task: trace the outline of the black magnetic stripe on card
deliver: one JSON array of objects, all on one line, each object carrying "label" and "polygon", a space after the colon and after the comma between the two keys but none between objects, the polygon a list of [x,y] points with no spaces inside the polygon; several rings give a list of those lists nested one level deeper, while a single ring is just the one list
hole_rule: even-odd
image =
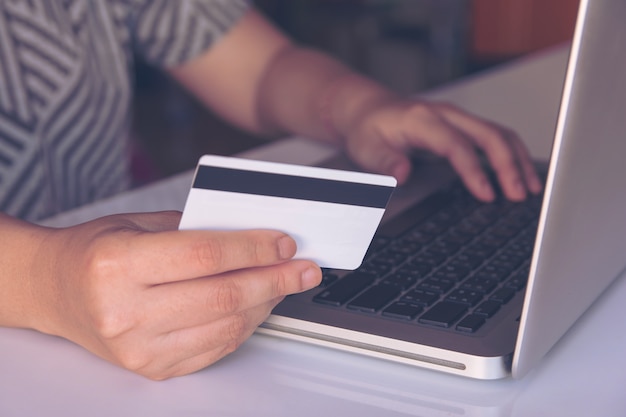
[{"label": "black magnetic stripe on card", "polygon": [[385,186],[289,175],[201,165],[198,169],[192,188],[288,198],[376,208],[385,208],[394,188]]}]

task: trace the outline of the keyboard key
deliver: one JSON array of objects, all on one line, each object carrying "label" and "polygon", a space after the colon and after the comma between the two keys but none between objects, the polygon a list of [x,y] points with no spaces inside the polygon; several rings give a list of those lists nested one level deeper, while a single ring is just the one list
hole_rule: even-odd
[{"label": "keyboard key", "polygon": [[509,239],[516,235],[519,231],[519,228],[513,226],[505,223],[501,224],[498,224],[490,230],[490,235],[500,237],[507,239]]},{"label": "keyboard key", "polygon": [[430,221],[439,225],[443,226],[447,229],[452,225],[458,221],[459,215],[455,210],[451,210],[446,208],[444,208],[430,218]]},{"label": "keyboard key", "polygon": [[522,239],[518,239],[509,244],[506,249],[506,252],[519,255],[521,258],[525,260],[531,256],[533,247],[532,243],[525,242],[526,238]]},{"label": "keyboard key", "polygon": [[389,250],[391,250],[407,255],[407,256],[415,254],[421,250],[423,246],[423,244],[416,242],[408,241],[404,239],[400,239],[402,240],[395,242],[390,246]]},{"label": "keyboard key", "polygon": [[510,253],[506,249],[494,257],[490,262],[491,264],[498,265],[511,265],[511,269],[516,269],[525,259],[526,261],[526,256],[521,255],[516,253]]},{"label": "keyboard key", "polygon": [[396,302],[391,305],[384,310],[382,314],[386,316],[394,318],[398,318],[408,320],[413,320],[423,311],[423,307],[413,304],[405,302]]},{"label": "keyboard key", "polygon": [[368,252],[375,253],[379,251],[389,244],[391,240],[390,238],[382,236],[376,235],[372,240],[368,249]]},{"label": "keyboard key", "polygon": [[490,223],[475,215],[471,215],[471,216],[465,219],[458,224],[452,229],[454,233],[467,235],[472,236],[476,236],[482,232],[488,225]]},{"label": "keyboard key", "polygon": [[513,288],[504,287],[495,291],[489,298],[490,300],[498,302],[502,304],[506,304],[507,303],[513,298],[516,292]]},{"label": "keyboard key", "polygon": [[449,241],[459,245],[464,245],[471,240],[477,235],[473,234],[469,234],[461,232],[455,229],[453,229],[448,232],[444,238],[447,241]]},{"label": "keyboard key", "polygon": [[444,223],[440,224],[432,220],[426,222],[421,224],[418,228],[419,231],[425,234],[434,236],[438,236],[442,234],[449,227]]},{"label": "keyboard key", "polygon": [[467,268],[462,266],[458,266],[454,264],[448,263],[436,271],[433,275],[433,277],[447,280],[451,281],[458,282],[464,279],[469,274],[470,270]]},{"label": "keyboard key", "polygon": [[429,272],[433,270],[433,266],[423,264],[421,265],[415,265],[411,263],[406,263],[396,270],[396,273],[401,274],[410,275],[419,279],[423,278],[427,276]]},{"label": "keyboard key", "polygon": [[501,303],[494,301],[490,301],[488,300],[479,305],[474,311],[474,314],[483,316],[487,318],[491,318],[501,307]]},{"label": "keyboard key", "polygon": [[445,293],[449,291],[454,286],[454,282],[452,281],[434,278],[428,278],[421,282],[418,286],[418,288],[423,290],[428,291],[439,293]]},{"label": "keyboard key", "polygon": [[493,235],[489,234],[481,235],[478,242],[486,247],[490,247],[494,249],[498,249],[502,247],[506,244],[508,240],[506,238]]},{"label": "keyboard key", "polygon": [[496,221],[501,218],[504,213],[504,211],[499,208],[496,204],[485,204],[477,209],[474,214],[476,221],[479,218],[483,220],[489,224],[493,224]]},{"label": "keyboard key", "polygon": [[381,262],[370,261],[365,263],[357,270],[362,273],[372,274],[379,277],[383,276],[390,272],[393,268],[392,264]]},{"label": "keyboard key", "polygon": [[404,262],[407,258],[407,254],[392,250],[387,249],[377,254],[372,258],[371,262],[389,264],[393,266],[396,266]]},{"label": "keyboard key", "polygon": [[521,276],[515,275],[507,281],[506,280],[505,286],[512,288],[518,291],[522,290],[526,285],[527,281],[527,276]]},{"label": "keyboard key", "polygon": [[435,292],[418,289],[406,293],[403,297],[403,300],[408,302],[425,306],[429,306],[439,299],[440,295]]},{"label": "keyboard key", "polygon": [[411,264],[427,264],[433,267],[439,266],[447,259],[446,255],[428,248],[424,251],[420,253],[414,258],[412,259]]},{"label": "keyboard key", "polygon": [[435,235],[429,234],[424,233],[419,231],[412,231],[403,238],[405,241],[421,245],[423,245],[427,244],[432,241],[435,237]]},{"label": "keyboard key", "polygon": [[479,241],[473,241],[471,245],[465,248],[462,253],[468,256],[480,259],[482,261],[490,257],[497,250],[496,246],[487,245]]},{"label": "keyboard key", "polygon": [[471,277],[462,284],[462,288],[469,289],[469,290],[478,291],[482,292],[486,294],[491,292],[498,286],[498,281],[491,279],[485,279],[478,277]]},{"label": "keyboard key", "polygon": [[499,281],[505,280],[511,274],[511,270],[507,268],[497,267],[488,264],[484,266],[474,274],[474,276],[483,279],[491,279]]},{"label": "keyboard key", "polygon": [[448,257],[453,255],[459,251],[461,246],[460,244],[450,241],[451,240],[438,239],[432,243],[429,247],[430,250],[433,250]]},{"label": "keyboard key", "polygon": [[436,304],[419,318],[419,322],[423,324],[433,325],[439,327],[449,328],[467,312],[467,307],[462,304],[444,301],[443,301]]},{"label": "keyboard key", "polygon": [[345,303],[374,282],[377,277],[373,274],[361,272],[353,272],[338,281],[314,297],[313,301],[324,304],[339,306]]},{"label": "keyboard key", "polygon": [[398,286],[400,288],[405,290],[413,286],[420,279],[419,275],[397,272],[388,276],[383,280],[383,284],[394,285]]},{"label": "keyboard key", "polygon": [[433,270],[433,266],[429,264],[416,262],[412,261],[400,267],[397,272],[405,274],[408,274],[416,276],[419,278],[423,278],[424,277]]},{"label": "keyboard key", "polygon": [[462,319],[456,326],[456,330],[467,333],[475,333],[485,322],[485,318],[482,316],[470,314]]},{"label": "keyboard key", "polygon": [[461,266],[470,270],[475,269],[482,264],[489,255],[485,256],[476,256],[464,251],[456,255],[455,255],[453,259],[449,261],[447,265]]},{"label": "keyboard key", "polygon": [[324,288],[328,287],[329,286],[335,282],[338,278],[339,277],[335,274],[330,272],[324,271],[322,276],[322,280],[319,286],[319,287]]},{"label": "keyboard key", "polygon": [[517,206],[512,210],[510,214],[512,218],[516,219],[521,223],[527,224],[527,223],[536,218],[537,218],[538,212],[532,208],[525,204]]},{"label": "keyboard key", "polygon": [[373,313],[379,310],[399,295],[401,291],[399,287],[391,285],[377,285],[367,289],[348,304],[348,308],[365,312]]},{"label": "keyboard key", "polygon": [[445,300],[464,304],[469,306],[473,306],[483,299],[483,293],[475,291],[464,289],[457,289],[452,292]]}]

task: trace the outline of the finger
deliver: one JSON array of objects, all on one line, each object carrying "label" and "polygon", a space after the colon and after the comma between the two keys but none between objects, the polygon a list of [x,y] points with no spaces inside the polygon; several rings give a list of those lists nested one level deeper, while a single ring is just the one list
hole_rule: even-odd
[{"label": "finger", "polygon": [[461,179],[467,188],[477,199],[487,202],[492,202],[495,198],[495,192],[488,178],[485,173],[478,157],[475,152],[473,147],[460,145],[450,145],[452,148],[445,150],[438,154],[447,158],[452,166],[459,175]]},{"label": "finger", "polygon": [[157,345],[148,353],[150,360],[145,361],[145,365],[135,371],[154,379],[161,379],[188,374],[204,368],[216,362],[234,351],[246,340],[251,336],[256,329],[269,315],[274,307],[282,299],[276,299],[241,313],[229,316],[217,321],[199,326],[179,330],[163,335],[156,341]]},{"label": "finger", "polygon": [[494,135],[493,140],[488,140],[476,139],[480,142],[479,146],[484,150],[488,160],[496,175],[497,179],[506,198],[515,201],[521,201],[525,199],[527,195],[527,190],[526,185],[518,158],[507,138],[506,143],[502,140],[497,140]]},{"label": "finger", "polygon": [[235,351],[241,344],[251,336],[254,332],[269,316],[272,310],[283,298],[281,297],[235,315],[232,315],[211,323],[187,329],[183,329],[171,334],[170,343],[163,346],[167,349],[173,349],[180,353],[181,360],[191,359],[209,353],[218,354],[210,358],[205,357],[201,366],[204,367]]},{"label": "finger", "polygon": [[512,145],[517,149],[517,153],[519,156],[519,163],[523,173],[525,181],[530,191],[535,194],[539,194],[543,188],[542,182],[539,177],[531,158],[527,148],[517,136],[515,136]]},{"label": "finger", "polygon": [[199,355],[198,356],[186,359],[174,364],[165,370],[159,370],[151,374],[143,375],[155,380],[160,381],[165,379],[188,375],[206,368],[222,359],[232,352],[225,347],[221,347]]},{"label": "finger", "polygon": [[399,184],[403,184],[408,179],[411,169],[411,162],[404,153],[391,147],[385,142],[381,140],[374,140],[369,142],[366,147],[361,143],[357,143],[355,147],[349,144],[347,150],[352,159],[367,170],[395,177]]},{"label": "finger", "polygon": [[128,269],[139,276],[144,284],[153,285],[213,275],[228,271],[252,267],[272,265],[290,259],[296,253],[296,244],[294,240],[282,232],[266,230],[249,230],[245,231],[167,231],[159,233],[145,233],[135,236],[125,249],[125,260],[128,264]]},{"label": "finger", "polygon": [[158,370],[151,373],[154,375],[144,375],[156,380],[162,380],[187,375],[204,369],[214,364],[230,354],[233,353],[233,349],[229,346],[222,346],[198,355],[194,357],[188,358],[180,361],[163,370]]},{"label": "finger", "polygon": [[514,200],[522,200],[527,196],[527,192],[538,193],[541,189],[541,183],[538,177],[527,150],[517,135],[512,132],[502,128],[502,133],[506,138],[509,154],[503,155],[494,155],[491,162],[498,176],[499,181],[507,198]]},{"label": "finger", "polygon": [[526,148],[514,132],[497,126],[470,115],[452,106],[443,105],[439,107],[443,117],[450,123],[465,133],[468,138],[484,151],[497,176],[506,197],[513,200],[521,200],[526,197],[527,187],[535,192],[537,185],[540,184]]},{"label": "finger", "polygon": [[433,112],[426,114],[422,113],[421,118],[412,119],[409,131],[413,133],[406,138],[410,145],[427,148],[436,155],[446,158],[459,175],[466,186],[476,197],[484,201],[492,201],[495,197],[494,191],[483,169],[473,143],[460,131]]},{"label": "finger", "polygon": [[153,332],[170,332],[178,329],[198,326],[245,311],[272,300],[316,287],[321,281],[321,270],[312,262],[299,260],[269,267],[242,270],[222,275],[152,287],[147,291],[142,313],[146,322],[151,324]]}]

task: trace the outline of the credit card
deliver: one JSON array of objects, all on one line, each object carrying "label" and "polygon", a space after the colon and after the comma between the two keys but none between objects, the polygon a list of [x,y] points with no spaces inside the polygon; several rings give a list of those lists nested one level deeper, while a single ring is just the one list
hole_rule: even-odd
[{"label": "credit card", "polygon": [[391,176],[306,166],[260,161],[231,157],[204,155],[199,161],[179,226],[181,230],[197,229],[226,231],[231,230],[262,229],[278,230],[288,234],[296,241],[298,248],[294,259],[308,259],[325,268],[353,270],[360,266],[383,216],[386,207],[397,183]]}]

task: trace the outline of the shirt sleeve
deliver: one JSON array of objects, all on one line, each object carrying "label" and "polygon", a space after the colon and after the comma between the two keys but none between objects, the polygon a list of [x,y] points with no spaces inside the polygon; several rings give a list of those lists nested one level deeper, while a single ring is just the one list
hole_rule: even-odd
[{"label": "shirt sleeve", "polygon": [[148,62],[157,66],[168,67],[176,66],[192,59],[206,50],[213,44],[237,22],[250,7],[250,0],[138,0],[131,19],[131,29],[135,47],[138,53]]}]

